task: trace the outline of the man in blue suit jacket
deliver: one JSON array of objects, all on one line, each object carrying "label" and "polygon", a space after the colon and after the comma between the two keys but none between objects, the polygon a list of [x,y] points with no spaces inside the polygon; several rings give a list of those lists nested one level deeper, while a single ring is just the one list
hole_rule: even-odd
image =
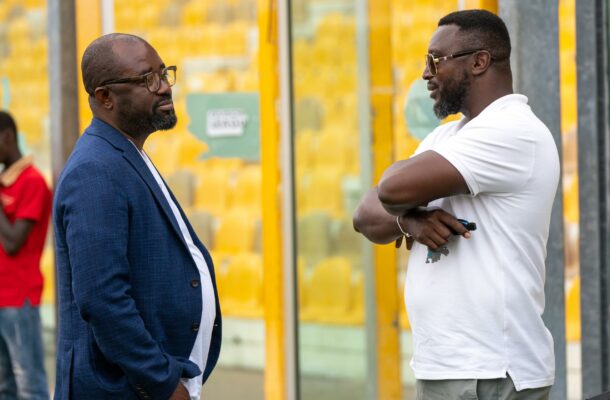
[{"label": "man in blue suit jacket", "polygon": [[53,218],[55,230],[59,305],[59,330],[55,399],[155,399],[190,400],[199,399],[202,386],[217,362],[221,339],[221,319],[212,261],[207,250],[199,240],[173,195],[143,150],[144,141],[153,131],[171,129],[176,123],[170,88],[175,82],[175,67],[166,67],[156,51],[140,37],[123,34],[110,34],[97,39],[84,52],[81,72],[94,118],[79,140],[62,173],[56,188]]}]

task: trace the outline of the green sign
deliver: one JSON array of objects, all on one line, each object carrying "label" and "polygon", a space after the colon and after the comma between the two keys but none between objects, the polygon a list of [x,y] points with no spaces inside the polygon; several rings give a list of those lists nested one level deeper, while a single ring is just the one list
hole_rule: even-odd
[{"label": "green sign", "polygon": [[259,102],[258,93],[205,93],[189,94],[186,99],[187,112],[190,120],[188,130],[209,146],[209,150],[203,158],[217,157],[234,158],[241,158],[247,161],[258,161],[260,157],[260,136]]},{"label": "green sign", "polygon": [[427,83],[422,79],[417,79],[410,87],[408,93],[404,110],[404,115],[408,130],[412,136],[421,141],[441,123],[434,113],[433,109],[434,105],[434,101],[429,96],[429,92],[427,89]]}]

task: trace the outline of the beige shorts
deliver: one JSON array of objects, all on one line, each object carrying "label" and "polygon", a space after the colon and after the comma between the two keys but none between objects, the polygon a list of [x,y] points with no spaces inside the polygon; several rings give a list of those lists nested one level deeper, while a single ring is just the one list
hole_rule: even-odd
[{"label": "beige shorts", "polygon": [[449,380],[417,380],[416,385],[416,400],[545,400],[549,399],[549,394],[552,386],[533,389],[525,389],[521,391],[516,391],[512,379],[508,377],[506,378],[493,379]]}]

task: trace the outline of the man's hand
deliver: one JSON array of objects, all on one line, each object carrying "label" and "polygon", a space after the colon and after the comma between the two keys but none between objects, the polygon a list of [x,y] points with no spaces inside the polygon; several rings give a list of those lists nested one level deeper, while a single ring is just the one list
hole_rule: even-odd
[{"label": "man's hand", "polygon": [[[467,239],[471,236],[470,232],[458,221],[456,217],[441,209],[434,209],[430,210],[424,209],[417,209],[400,218],[401,225],[406,228],[407,232],[411,234],[414,240],[426,246],[431,250],[435,250],[447,244],[453,235],[457,234],[462,236]],[[407,240],[407,249],[411,248],[413,241]],[[397,241],[397,246],[401,245]]]},{"label": "man's hand", "polygon": [[186,388],[182,383],[183,382],[179,382],[177,387],[174,392],[170,398],[170,400],[190,400],[190,395]]}]

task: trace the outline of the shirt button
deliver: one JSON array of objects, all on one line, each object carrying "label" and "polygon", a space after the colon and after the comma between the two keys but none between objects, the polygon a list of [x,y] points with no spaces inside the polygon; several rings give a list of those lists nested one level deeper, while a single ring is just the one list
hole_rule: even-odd
[{"label": "shirt button", "polygon": [[201,326],[197,323],[193,323],[192,326],[192,330],[196,332],[199,330],[199,326]]},{"label": "shirt button", "polygon": [[196,279],[195,279],[191,281],[191,286],[194,288],[196,288],[200,286],[200,281]]}]

